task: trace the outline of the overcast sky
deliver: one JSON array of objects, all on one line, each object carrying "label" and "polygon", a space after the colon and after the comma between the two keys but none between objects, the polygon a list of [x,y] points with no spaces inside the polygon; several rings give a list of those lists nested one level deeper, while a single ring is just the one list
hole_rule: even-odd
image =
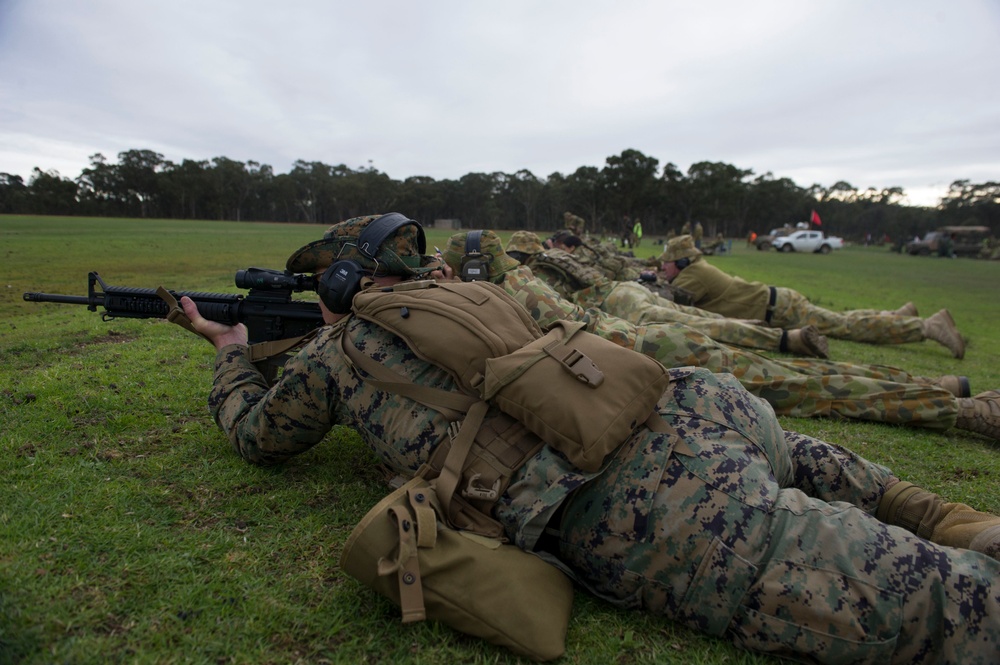
[{"label": "overcast sky", "polygon": [[1000,0],[698,0],[615,0],[393,1],[285,0],[0,0],[0,171],[29,177],[34,166],[75,179],[98,151],[115,163],[121,150],[150,149],[175,162],[219,157],[270,164],[277,173],[287,173],[296,159],[377,169],[398,180],[419,175],[442,179],[478,172],[529,170],[541,178],[586,166],[603,167],[606,158],[631,148],[686,171],[696,161],[721,161],[805,186],[846,181],[858,189],[903,186],[912,204],[935,204],[953,180],[1000,181]]}]

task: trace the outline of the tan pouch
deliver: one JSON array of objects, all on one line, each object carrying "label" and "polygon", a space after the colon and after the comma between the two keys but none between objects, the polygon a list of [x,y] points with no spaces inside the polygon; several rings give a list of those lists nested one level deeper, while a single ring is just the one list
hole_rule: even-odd
[{"label": "tan pouch", "polygon": [[457,630],[505,646],[516,654],[540,661],[555,659],[563,655],[573,596],[572,582],[562,572],[538,557],[496,540],[452,529],[438,520],[439,508],[433,486],[418,476],[383,499],[356,526],[345,545],[340,561],[341,569],[401,607],[403,624],[428,619],[440,621]]},{"label": "tan pouch", "polygon": [[584,323],[558,320],[546,335],[507,355],[486,360],[482,390],[484,399],[494,399],[498,406],[567,457],[575,466],[586,472],[595,472],[600,469],[607,455],[619,447],[639,425],[647,420],[669,383],[669,375],[662,365],[653,359],[582,330]]}]

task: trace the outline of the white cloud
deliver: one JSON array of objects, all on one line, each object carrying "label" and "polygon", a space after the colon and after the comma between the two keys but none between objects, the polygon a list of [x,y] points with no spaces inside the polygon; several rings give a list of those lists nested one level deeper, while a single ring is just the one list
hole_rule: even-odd
[{"label": "white cloud", "polygon": [[414,175],[455,178],[469,172],[530,170],[540,176],[603,164],[606,157],[631,148],[686,169],[693,161],[721,161],[810,185],[847,181],[859,188],[903,186],[915,202],[959,179],[995,180],[1000,169],[1000,34],[1000,8],[988,0],[961,0],[946,6],[926,0],[869,3],[853,0],[682,3],[647,0],[628,2],[512,0],[501,5],[448,1],[423,3],[296,0],[285,2],[215,0],[144,3],[127,0],[9,0],[0,11],[0,170],[28,176],[34,166],[75,177],[96,151],[113,159],[121,150],[153,148],[174,161],[222,156],[265,163],[284,173],[296,159],[377,168],[398,179]]}]

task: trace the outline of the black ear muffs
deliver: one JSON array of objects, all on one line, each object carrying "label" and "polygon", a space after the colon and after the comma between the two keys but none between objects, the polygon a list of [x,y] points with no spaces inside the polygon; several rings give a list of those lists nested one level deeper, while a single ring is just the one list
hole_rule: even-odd
[{"label": "black ear muffs", "polygon": [[481,253],[481,242],[482,230],[468,232],[465,247],[465,255],[462,259],[460,276],[463,282],[476,281],[490,281],[489,266],[493,259],[491,254]]},{"label": "black ear muffs", "polygon": [[675,266],[676,264],[677,269],[682,270],[691,264],[690,258],[685,257],[675,261]]},{"label": "black ear muffs", "polygon": [[[326,307],[333,313],[344,314],[350,311],[354,296],[365,287],[365,282],[374,272],[352,259],[342,259],[334,262],[323,274],[317,283],[316,291]],[[359,235],[356,247],[363,256],[377,263],[377,256],[385,240],[403,226],[412,224],[418,228],[418,250],[422,255],[426,250],[426,241],[422,226],[414,220],[410,219],[399,213],[388,213],[377,218],[368,224]]]},{"label": "black ear muffs", "polygon": [[340,260],[331,265],[323,274],[317,282],[316,291],[325,306],[333,313],[343,314],[350,311],[353,298],[361,289],[362,278],[368,277],[370,271],[365,269],[357,262],[353,260]]}]

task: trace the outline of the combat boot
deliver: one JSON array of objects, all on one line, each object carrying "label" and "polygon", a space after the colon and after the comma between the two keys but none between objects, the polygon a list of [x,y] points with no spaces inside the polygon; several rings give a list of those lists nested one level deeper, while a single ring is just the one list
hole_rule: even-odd
[{"label": "combat boot", "polygon": [[965,504],[947,502],[939,495],[928,491],[911,483],[900,481],[887,490],[880,501],[875,516],[884,523],[903,527],[909,531],[936,544],[973,550],[1000,560],[1000,517],[975,510]]},{"label": "combat boot", "polygon": [[945,375],[932,380],[930,384],[943,388],[959,398],[967,398],[971,396],[971,390],[968,377],[955,375]]},{"label": "combat boot", "polygon": [[943,309],[923,321],[923,334],[926,339],[934,340],[948,348],[952,353],[954,357],[959,359],[964,358],[965,342],[958,330],[950,314],[947,309]]},{"label": "combat boot", "polygon": [[985,392],[970,398],[959,398],[958,403],[958,412],[955,427],[981,434],[1000,441],[1000,390]]},{"label": "combat boot", "polygon": [[812,325],[807,325],[802,328],[785,331],[781,350],[795,355],[827,359],[829,355],[828,342],[826,337],[819,334],[818,329]]},{"label": "combat boot", "polygon": [[885,310],[881,313],[888,315],[907,316],[918,316],[918,310],[913,302],[908,302],[896,310]]}]

